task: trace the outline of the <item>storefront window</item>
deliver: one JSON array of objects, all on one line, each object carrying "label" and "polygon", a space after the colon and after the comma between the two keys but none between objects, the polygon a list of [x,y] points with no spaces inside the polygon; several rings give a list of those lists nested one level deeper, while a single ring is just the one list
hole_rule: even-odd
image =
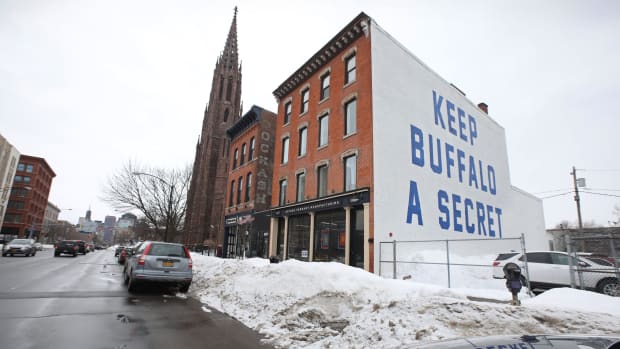
[{"label": "storefront window", "polygon": [[289,232],[288,231],[287,258],[305,261],[309,261],[309,240],[310,220],[310,216],[306,214],[302,215],[296,216],[290,216],[288,220],[288,226]]},{"label": "storefront window", "polygon": [[363,208],[356,209],[352,207],[351,212],[350,239],[350,255],[349,264],[356,267],[363,268],[364,266],[364,212]]},{"label": "storefront window", "polygon": [[314,246],[314,261],[336,261],[344,263],[346,241],[345,224],[345,209],[339,209],[339,210],[320,212],[316,214],[315,219]]}]

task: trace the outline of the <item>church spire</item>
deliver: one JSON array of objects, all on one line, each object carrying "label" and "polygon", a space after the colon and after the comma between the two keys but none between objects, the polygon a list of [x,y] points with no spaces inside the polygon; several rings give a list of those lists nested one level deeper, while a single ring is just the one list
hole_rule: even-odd
[{"label": "church spire", "polygon": [[238,9],[235,5],[234,11],[234,15],[226,42],[224,50],[221,56],[220,62],[224,62],[227,68],[238,68],[238,59],[237,36],[237,17],[236,19]]}]

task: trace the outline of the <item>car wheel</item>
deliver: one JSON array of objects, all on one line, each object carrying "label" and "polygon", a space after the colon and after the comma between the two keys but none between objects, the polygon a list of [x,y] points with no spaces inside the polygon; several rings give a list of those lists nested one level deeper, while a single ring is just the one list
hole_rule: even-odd
[{"label": "car wheel", "polygon": [[77,255],[79,254],[75,253],[74,252],[73,257],[77,257]]},{"label": "car wheel", "polygon": [[8,255],[3,253],[2,256],[5,257]]},{"label": "car wheel", "polygon": [[609,278],[608,278],[599,282],[597,289],[597,291],[603,294],[611,296],[616,296],[620,295],[620,286],[617,279]]},{"label": "car wheel", "polygon": [[59,257],[59,253],[54,253],[54,257]]},{"label": "car wheel", "polygon": [[185,283],[187,284],[183,284],[179,287],[179,291],[182,293],[187,293],[191,284],[192,283]]},{"label": "car wheel", "polygon": [[31,255],[34,257],[36,255],[36,251],[37,250],[33,251]]},{"label": "car wheel", "polygon": [[132,293],[133,293],[136,291],[137,287],[137,282],[130,277],[129,275],[127,284],[128,288],[128,291]]}]

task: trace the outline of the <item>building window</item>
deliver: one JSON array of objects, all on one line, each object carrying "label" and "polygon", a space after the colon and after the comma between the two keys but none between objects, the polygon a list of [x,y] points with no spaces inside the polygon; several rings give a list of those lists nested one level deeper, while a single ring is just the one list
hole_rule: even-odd
[{"label": "building window", "polygon": [[289,137],[284,137],[286,138],[282,139],[282,153],[281,164],[285,164],[288,163],[289,151]]},{"label": "building window", "polygon": [[28,176],[24,176],[23,179],[24,183],[30,183],[31,178]]},{"label": "building window", "polygon": [[290,119],[292,111],[292,105],[290,101],[286,103],[284,109],[284,124],[288,124],[290,121]]},{"label": "building window", "polygon": [[303,201],[305,196],[305,173],[301,173],[297,174],[297,178],[296,179],[297,183],[296,201],[299,202]]},{"label": "building window", "polygon": [[243,177],[239,177],[238,182],[237,190],[237,194],[236,203],[239,204],[241,203],[241,196],[243,189]]},{"label": "building window", "polygon": [[233,80],[232,76],[231,75],[228,79],[227,89],[226,94],[226,101],[231,101],[232,88]]},{"label": "building window", "polygon": [[320,101],[329,97],[330,79],[330,74],[329,72],[327,73],[321,77],[321,82]]},{"label": "building window", "polygon": [[15,175],[14,181],[17,182],[21,182],[23,181],[23,177],[18,175],[16,177]]},{"label": "building window", "polygon": [[255,139],[253,136],[250,141],[249,152],[248,157],[248,161],[252,160],[253,158],[254,153],[255,149]]},{"label": "building window", "polygon": [[357,106],[356,99],[353,99],[345,104],[345,135],[349,135],[356,132],[356,112]]},{"label": "building window", "polygon": [[252,182],[252,173],[248,173],[247,177],[246,178],[246,185],[245,196],[245,200],[243,201],[248,202],[250,199],[250,193]]},{"label": "building window", "polygon": [[356,160],[357,156],[355,154],[344,159],[345,170],[344,177],[344,190],[347,191],[356,189]]},{"label": "building window", "polygon": [[303,90],[301,94],[301,109],[300,113],[302,114],[308,111],[309,101],[309,88],[307,88]]},{"label": "building window", "polygon": [[19,163],[17,167],[17,171],[24,171],[25,169],[25,164],[23,163]]},{"label": "building window", "polygon": [[238,149],[235,149],[234,154],[233,160],[232,169],[235,169],[237,167],[237,163],[239,154]]},{"label": "building window", "polygon": [[323,165],[318,167],[317,172],[317,180],[318,178],[317,185],[317,195],[318,197],[322,197],[327,195],[327,181],[328,169],[327,165]]},{"label": "building window", "polygon": [[235,186],[235,182],[236,181],[232,180],[230,189],[229,202],[229,207],[232,207],[234,204],[234,200]]},{"label": "building window", "polygon": [[224,113],[223,121],[226,122],[228,121],[229,111],[229,109],[226,109]]},{"label": "building window", "polygon": [[328,130],[329,114],[325,114],[319,118],[319,135],[318,146],[320,147],[328,144]]},{"label": "building window", "polygon": [[246,143],[244,143],[242,144],[241,153],[240,162],[240,166],[244,164],[246,151]]},{"label": "building window", "polygon": [[279,205],[281,206],[285,204],[286,202],[287,181],[286,179],[282,179],[279,183],[280,187],[279,188]]},{"label": "building window", "polygon": [[224,77],[220,77],[219,94],[219,98],[221,101],[222,97],[224,81]]},{"label": "building window", "polygon": [[345,84],[347,84],[355,81],[356,79],[356,56],[357,55],[353,54],[352,55],[346,58],[345,61],[345,67],[346,71],[345,80]]},{"label": "building window", "polygon": [[307,151],[307,127],[304,127],[299,130],[299,144],[298,155],[301,156],[305,155]]}]

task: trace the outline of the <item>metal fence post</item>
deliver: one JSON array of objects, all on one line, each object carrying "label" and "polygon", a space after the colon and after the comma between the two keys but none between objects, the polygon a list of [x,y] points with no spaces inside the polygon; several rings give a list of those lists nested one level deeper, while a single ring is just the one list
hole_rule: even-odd
[{"label": "metal fence post", "polygon": [[396,240],[394,240],[393,243],[393,279],[396,279],[396,244]]},{"label": "metal fence post", "polygon": [[524,233],[522,233],[520,237],[520,240],[523,258],[526,277],[526,285],[529,291],[529,295],[532,296],[533,292],[531,288],[529,270],[528,262],[527,257],[527,253],[525,244],[525,240]]},{"label": "metal fence post", "polygon": [[449,240],[446,240],[446,246],[447,260],[447,264],[448,288],[451,288],[451,284],[450,265],[450,261],[449,244]]},{"label": "metal fence post", "polygon": [[576,288],[575,273],[574,260],[572,252],[572,242],[569,235],[568,234],[564,235],[567,249],[567,253],[569,256],[569,268],[570,278],[571,288]]}]

